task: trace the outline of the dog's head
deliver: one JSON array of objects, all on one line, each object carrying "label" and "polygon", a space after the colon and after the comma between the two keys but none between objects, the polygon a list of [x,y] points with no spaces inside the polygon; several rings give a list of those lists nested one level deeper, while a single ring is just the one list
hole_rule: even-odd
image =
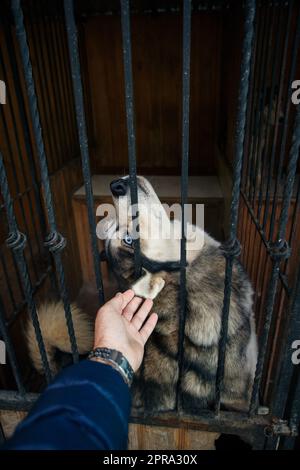
[{"label": "dog's head", "polygon": [[[114,217],[107,219],[104,228],[106,241],[105,245],[106,255],[111,266],[119,280],[123,280],[130,285],[134,279],[134,239],[140,237],[140,247],[143,258],[151,261],[154,265],[161,266],[178,263],[180,258],[181,223],[179,219],[171,221],[164,205],[160,201],[150,182],[145,177],[137,176],[137,185],[138,207],[134,207],[131,203],[131,193],[129,175],[112,181],[110,186],[115,209]],[[187,239],[187,248],[188,262],[203,245],[204,235],[203,231],[188,224]],[[198,239],[194,247],[194,254],[192,255],[192,245],[196,238]],[[136,217],[138,210],[138,220]]]}]

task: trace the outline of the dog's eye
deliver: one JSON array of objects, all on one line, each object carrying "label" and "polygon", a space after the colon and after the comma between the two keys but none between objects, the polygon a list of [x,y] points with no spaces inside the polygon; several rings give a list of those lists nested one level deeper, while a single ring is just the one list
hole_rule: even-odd
[{"label": "dog's eye", "polygon": [[133,245],[133,241],[132,237],[128,234],[126,234],[123,239],[124,244],[130,247]]}]

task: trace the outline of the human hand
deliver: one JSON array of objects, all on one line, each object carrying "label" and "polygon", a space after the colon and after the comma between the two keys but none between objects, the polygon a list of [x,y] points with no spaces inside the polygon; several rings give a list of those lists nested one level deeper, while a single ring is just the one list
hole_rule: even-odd
[{"label": "human hand", "polygon": [[144,353],[144,347],[146,342],[153,331],[158,319],[157,313],[153,313],[147,318],[154,302],[149,299],[144,300],[134,296],[134,290],[128,290],[123,293],[119,293],[109,301],[104,304],[99,310],[96,317],[94,347],[108,348],[117,350],[121,352],[131,365],[135,373],[141,365]]}]

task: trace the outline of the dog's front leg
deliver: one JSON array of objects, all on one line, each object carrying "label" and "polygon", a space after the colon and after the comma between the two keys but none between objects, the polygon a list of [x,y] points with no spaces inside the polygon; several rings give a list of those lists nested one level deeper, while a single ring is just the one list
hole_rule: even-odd
[{"label": "dog's front leg", "polygon": [[135,295],[140,297],[145,298],[155,299],[164,287],[165,283],[164,279],[160,276],[154,275],[147,271],[144,271],[147,273],[132,285]]}]

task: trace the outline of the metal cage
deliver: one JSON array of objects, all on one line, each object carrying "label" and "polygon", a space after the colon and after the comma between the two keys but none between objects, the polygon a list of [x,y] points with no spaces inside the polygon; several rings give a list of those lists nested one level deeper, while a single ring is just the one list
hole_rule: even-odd
[{"label": "metal cage", "polygon": [[[180,377],[178,383],[176,409],[171,413],[148,417],[132,415],[132,421],[252,435],[255,448],[291,448],[294,444],[300,417],[300,373],[291,360],[293,340],[300,339],[300,278],[297,237],[299,209],[300,180],[297,175],[300,140],[300,108],[291,102],[292,84],[296,77],[299,62],[300,10],[294,1],[259,2],[246,0],[243,6],[244,23],[234,149],[235,156],[232,172],[232,191],[228,237],[222,248],[226,259],[223,309],[216,383],[216,397],[215,410],[200,410],[196,417],[182,413],[180,394]],[[10,157],[13,164],[5,167],[2,152],[0,159],[0,183],[3,202],[1,209],[6,235],[6,243],[13,256],[12,263],[16,273],[16,285],[12,286],[5,258],[1,250],[1,265],[11,304],[7,307],[0,298],[0,333],[5,342],[16,389],[0,391],[0,409],[28,410],[39,394],[30,393],[24,383],[10,332],[14,320],[25,306],[32,318],[47,381],[52,379],[36,310],[35,294],[45,277],[49,276],[52,283],[57,285],[64,307],[74,362],[79,361],[62,258],[66,240],[58,231],[50,180],[51,172],[57,163],[48,156],[54,145],[42,130],[40,115],[41,106],[47,112],[45,96],[47,85],[34,79],[26,29],[20,0],[10,0],[11,21],[14,25],[18,46],[18,57],[14,52],[11,29],[5,27],[6,19],[1,20],[7,46],[7,54],[0,53],[1,68],[5,69],[5,61],[9,61],[23,128],[25,146],[35,187],[26,189],[31,216],[37,222],[33,233],[20,229],[20,220],[24,219],[24,202],[20,195],[17,170],[27,174],[22,165],[22,156],[17,163],[12,154],[14,150],[8,144],[2,150],[7,162]],[[263,286],[256,302],[256,310],[260,312],[259,329],[260,347],[249,413],[220,411],[220,405],[223,381],[233,262],[240,255],[257,292]],[[79,141],[96,282],[100,305],[104,300],[92,191],[84,90],[81,74],[80,56],[73,0],[64,0],[63,4],[70,64],[70,69],[63,62],[60,48],[67,46],[57,42],[57,52],[60,62],[53,74],[61,74],[65,86],[72,84],[74,93],[61,91],[62,102],[53,103],[58,112],[62,105],[69,122],[77,123],[78,135],[73,136],[69,128],[63,130],[74,145]],[[195,2],[183,0],[182,130],[181,205],[186,205],[188,189],[191,25],[193,10],[230,8],[230,2]],[[132,204],[138,203],[135,131],[129,0],[121,0],[114,11],[103,12],[121,14],[130,184]],[[178,349],[178,360],[181,372],[184,353],[183,347],[186,299],[185,279],[186,275],[185,226],[187,222],[183,216],[180,265],[180,329]],[[167,5],[163,2],[162,8],[156,5],[157,11],[181,12],[181,5],[176,2]],[[266,414],[262,415],[257,405],[260,392],[269,399]],[[136,272],[143,268],[138,239],[134,247]],[[44,262],[42,271],[35,263],[34,239]],[[12,198],[8,175],[15,180],[17,198]],[[272,374],[272,387],[266,390],[265,381],[268,374]],[[28,93],[28,105],[23,101],[22,86]],[[37,29],[34,43],[38,55],[39,39]],[[274,346],[270,340],[272,334],[281,339]],[[290,266],[291,249],[297,262]],[[20,291],[20,303],[16,299],[16,288]],[[34,137],[35,149],[31,144],[31,133]],[[152,13],[152,5],[143,12]],[[15,128],[16,139],[20,130]],[[5,313],[9,308],[13,315]]]}]

